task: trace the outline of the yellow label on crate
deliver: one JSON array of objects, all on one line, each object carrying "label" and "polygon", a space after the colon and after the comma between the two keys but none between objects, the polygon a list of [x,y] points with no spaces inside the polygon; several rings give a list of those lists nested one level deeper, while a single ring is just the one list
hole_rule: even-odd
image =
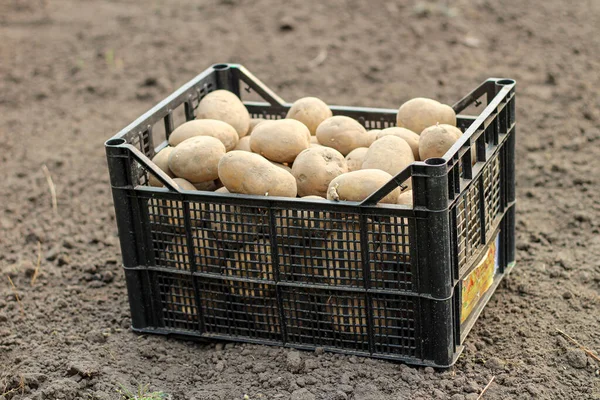
[{"label": "yellow label on crate", "polygon": [[462,300],[461,323],[466,320],[476,305],[488,289],[491,287],[498,263],[497,254],[497,248],[498,242],[496,239],[490,246],[484,257],[471,273],[462,281]]}]

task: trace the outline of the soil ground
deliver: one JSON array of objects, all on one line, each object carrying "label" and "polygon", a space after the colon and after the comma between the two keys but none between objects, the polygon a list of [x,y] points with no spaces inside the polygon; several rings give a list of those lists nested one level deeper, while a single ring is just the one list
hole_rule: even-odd
[{"label": "soil ground", "polygon": [[[591,349],[600,350],[600,196],[600,177],[593,168],[600,155],[600,40],[600,1],[580,0],[575,8],[560,0],[539,2],[475,0],[446,2],[333,0],[273,2],[266,0],[185,0],[159,1],[3,0],[0,4],[0,163],[1,173],[0,197],[0,399],[114,399],[120,384],[133,390],[143,385],[177,399],[280,399],[477,399],[483,387],[495,376],[483,399],[600,399],[600,364],[557,333],[560,328]],[[466,350],[452,369],[442,371],[354,357],[239,344],[200,344],[132,333],[103,145],[105,140],[207,66],[222,61],[242,63],[288,101],[306,95],[317,96],[332,104],[395,107],[411,97],[422,96],[453,103],[490,75],[518,80],[517,191],[518,195],[517,268],[499,288],[466,341]],[[53,211],[43,166],[47,167],[58,192],[57,216]],[[39,276],[30,284],[38,260],[38,241],[41,245]],[[317,67],[313,60],[320,54],[322,63]]]}]

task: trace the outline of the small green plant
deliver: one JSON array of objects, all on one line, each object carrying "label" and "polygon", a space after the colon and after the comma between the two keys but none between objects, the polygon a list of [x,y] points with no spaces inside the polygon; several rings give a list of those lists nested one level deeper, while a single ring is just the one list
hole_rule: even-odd
[{"label": "small green plant", "polygon": [[134,393],[128,389],[123,385],[118,383],[119,388],[115,390],[119,393],[121,400],[167,400],[171,398],[169,395],[162,392],[148,392],[148,385],[139,385],[136,393]]}]

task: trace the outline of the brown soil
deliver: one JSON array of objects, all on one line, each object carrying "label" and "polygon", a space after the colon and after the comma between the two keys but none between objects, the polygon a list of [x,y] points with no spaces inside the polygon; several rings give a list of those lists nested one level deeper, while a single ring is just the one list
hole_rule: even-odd
[{"label": "brown soil", "polygon": [[[119,383],[131,389],[143,384],[179,399],[278,399],[476,399],[491,377],[496,376],[483,399],[600,399],[600,364],[556,333],[558,327],[596,351],[600,350],[600,203],[598,199],[600,177],[594,167],[600,155],[600,40],[600,2],[581,0],[573,9],[563,1],[383,1],[336,0],[275,3],[267,0],[88,1],[4,0],[0,5],[0,123],[2,185],[0,195],[0,399],[114,399]],[[362,358],[249,345],[209,345],[134,334],[129,329],[129,311],[102,142],[169,93],[214,62],[241,62],[287,100],[311,94],[334,104],[394,107],[411,97],[426,96],[452,103],[489,76],[515,78],[518,82],[518,183],[517,268],[499,289],[466,341],[466,350],[453,369],[437,371]],[[54,216],[42,165],[47,165],[58,193],[58,215]],[[41,262],[36,283],[31,284],[41,242]],[[328,55],[319,67],[310,62],[323,50]],[[12,277],[20,303],[8,282]]]}]

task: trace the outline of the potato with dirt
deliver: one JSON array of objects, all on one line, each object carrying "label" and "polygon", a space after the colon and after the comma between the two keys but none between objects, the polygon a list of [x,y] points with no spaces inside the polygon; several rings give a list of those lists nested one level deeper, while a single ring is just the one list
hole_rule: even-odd
[{"label": "potato with dirt", "polygon": [[[167,146],[161,150],[152,158],[152,162],[166,174],[170,177],[174,179],[175,175],[169,168],[168,163],[168,159],[170,154],[174,148]],[[149,173],[148,182],[150,186],[159,187],[163,186],[162,182],[159,181],[153,174]]]},{"label": "potato with dirt", "polygon": [[453,109],[449,106],[432,99],[424,98],[414,98],[401,105],[397,114],[397,123],[398,127],[404,127],[420,135],[422,131],[428,127],[438,124],[447,124],[456,126],[456,115]]},{"label": "potato with dirt", "polygon": [[297,193],[297,187],[296,180],[293,175],[282,168],[274,165],[268,160],[258,154],[235,150],[225,154],[218,163],[218,177],[224,185],[230,192],[254,195],[269,196],[296,197]]},{"label": "potato with dirt", "polygon": [[310,147],[310,133],[307,127],[300,122],[292,119],[285,119],[281,120],[266,121],[258,125],[253,132],[251,136],[250,145],[252,151],[272,161],[280,163],[292,163],[300,152]]},{"label": "potato with dirt", "polygon": [[377,135],[376,140],[388,135],[393,135],[405,140],[408,143],[412,150],[415,161],[419,161],[419,142],[420,136],[414,132],[405,128],[396,127],[392,127],[381,130]]},{"label": "potato with dirt", "polygon": [[234,128],[240,138],[244,137],[248,133],[250,125],[250,116],[247,109],[240,99],[232,92],[225,90],[216,90],[206,95],[200,102],[196,111],[196,120],[208,119],[219,120],[227,123]]},{"label": "potato with dirt", "polygon": [[358,121],[346,116],[334,116],[322,122],[316,129],[316,136],[320,144],[324,146],[330,147],[335,149],[345,156],[357,147],[364,147],[367,140],[367,131]]},{"label": "potato with dirt", "polygon": [[286,116],[287,119],[294,119],[299,121],[305,125],[309,130],[311,135],[315,136],[317,127],[326,119],[332,117],[332,112],[325,102],[315,97],[305,97],[297,100],[293,103]]},{"label": "potato with dirt", "polygon": [[360,147],[353,150],[345,157],[349,172],[356,171],[361,169],[363,164],[364,158],[368,150],[368,147]]},{"label": "potato with dirt", "polygon": [[387,135],[375,141],[369,148],[365,155],[364,160],[362,165],[362,169],[379,169],[388,173],[394,176],[403,170],[409,165],[415,161],[413,152],[410,146],[405,140],[393,135]]},{"label": "potato with dirt", "polygon": [[419,148],[419,152],[421,160],[426,160],[429,158],[438,158],[443,157],[446,153],[462,135],[462,131],[452,125],[438,124],[427,128],[420,134]]},{"label": "potato with dirt", "polygon": [[[349,172],[341,175],[333,179],[329,185],[327,195],[327,200],[344,201],[352,201],[359,202],[364,200],[392,179],[392,176],[387,172],[377,169],[364,169],[357,171]],[[396,204],[400,193],[400,189],[396,188],[379,201],[382,203]]]},{"label": "potato with dirt", "polygon": [[210,136],[197,136],[186,140],[181,143],[173,150],[169,156],[168,163],[170,170],[178,177],[183,178],[192,183],[198,183],[202,182],[213,181],[218,178],[218,165],[220,160],[226,153],[226,149],[222,142],[215,138]]},{"label": "potato with dirt", "polygon": [[221,141],[225,146],[227,151],[231,151],[237,146],[239,139],[237,133],[233,127],[223,121],[208,119],[196,120],[185,122],[174,130],[169,137],[169,144],[172,146],[177,146],[182,142],[192,137],[201,136],[211,136]]},{"label": "potato with dirt", "polygon": [[320,147],[307,149],[298,155],[292,167],[292,174],[296,179],[299,196],[307,196],[312,195],[324,197],[327,195],[327,190],[330,182],[336,177],[348,171],[347,163],[343,155],[335,149],[326,147]]}]

